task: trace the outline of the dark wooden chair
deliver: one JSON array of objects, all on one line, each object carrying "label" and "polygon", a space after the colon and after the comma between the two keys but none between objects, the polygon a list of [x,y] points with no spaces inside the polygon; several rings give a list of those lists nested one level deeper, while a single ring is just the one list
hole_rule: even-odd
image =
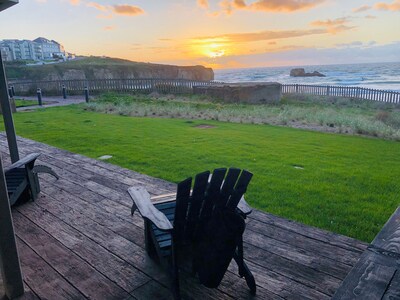
[{"label": "dark wooden chair", "polygon": [[38,173],[42,172],[51,174],[58,179],[57,174],[50,168],[46,166],[38,165],[36,166],[34,165],[36,160],[40,155],[40,153],[32,153],[14,163],[10,167],[5,168],[4,172],[6,180],[7,187],[10,204],[11,206],[17,203],[24,202],[30,200],[36,200],[38,195],[40,191],[40,187],[39,182]]},{"label": "dark wooden chair", "polygon": [[[137,208],[145,221],[145,244],[146,250],[150,257],[165,264],[171,272],[172,288],[175,299],[180,299],[179,286],[178,254],[186,247],[191,247],[196,240],[198,227],[201,222],[207,222],[218,211],[225,211],[234,212],[245,218],[252,211],[243,197],[252,176],[250,172],[234,168],[227,169],[223,168],[214,170],[212,174],[208,171],[196,175],[193,190],[191,190],[192,178],[188,178],[178,184],[176,196],[169,200],[153,204],[149,194],[145,189],[132,187],[127,190],[133,200],[132,215]],[[241,236],[233,256],[238,266],[240,278],[244,276],[252,294],[256,294],[256,286],[254,278],[244,261],[243,254],[243,240]],[[159,200],[163,197],[154,197]]]}]

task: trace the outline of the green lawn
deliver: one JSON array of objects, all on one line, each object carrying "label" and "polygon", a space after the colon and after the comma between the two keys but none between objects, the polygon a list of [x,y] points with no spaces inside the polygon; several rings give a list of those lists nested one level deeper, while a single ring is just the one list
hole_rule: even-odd
[{"label": "green lawn", "polygon": [[24,100],[16,99],[15,101],[14,99],[16,106],[17,107],[21,107],[34,106],[38,105],[38,101],[28,100]]},{"label": "green lawn", "polygon": [[[255,174],[247,194],[247,200],[255,207],[278,215],[366,241],[371,241],[400,202],[400,143],[381,139],[322,133],[274,126],[232,123],[213,121],[189,121],[181,119],[129,117],[84,111],[81,106],[53,108],[15,114],[16,131],[19,135],[94,158],[107,154],[112,155],[111,163],[175,182],[204,170],[224,166],[234,166],[247,169]],[[200,124],[208,124],[216,127],[206,129],[196,128]]]}]

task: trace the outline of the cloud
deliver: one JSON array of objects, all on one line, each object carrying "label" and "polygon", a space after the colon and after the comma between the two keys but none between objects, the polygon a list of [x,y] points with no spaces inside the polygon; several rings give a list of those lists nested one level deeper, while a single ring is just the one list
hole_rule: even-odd
[{"label": "cloud", "polygon": [[310,23],[310,25],[318,27],[325,27],[328,33],[334,34],[345,31],[355,28],[356,27],[352,26],[345,25],[349,23],[349,18],[345,17],[341,17],[343,18],[332,19],[328,19],[324,21],[320,20],[317,20]]},{"label": "cloud", "polygon": [[231,1],[229,0],[222,0],[219,4],[219,5],[224,12],[229,15],[232,14],[234,9]]},{"label": "cloud", "polygon": [[221,7],[222,11],[229,15],[233,13],[235,9],[236,10],[264,11],[265,12],[283,12],[287,13],[304,10],[308,10],[326,1],[327,0],[258,0],[254,1],[242,0],[223,0],[219,2],[219,6]]},{"label": "cloud", "polygon": [[394,0],[392,3],[388,4],[389,3],[380,2],[375,4],[374,7],[374,8],[378,10],[395,11],[400,11],[400,0]]},{"label": "cloud", "polygon": [[364,5],[357,8],[354,8],[352,11],[355,13],[363,12],[368,10],[371,9],[371,6],[367,5]]},{"label": "cloud", "polygon": [[251,3],[247,4],[245,0],[233,0],[232,6],[237,9],[246,9],[258,11],[275,12],[291,12],[304,10],[308,10],[326,1],[324,0],[257,0]]},{"label": "cloud", "polygon": [[69,0],[70,4],[76,6],[80,4],[80,0],[70,0],[70,2]]},{"label": "cloud", "polygon": [[368,19],[375,19],[378,17],[371,15],[366,15],[365,18]]},{"label": "cloud", "polygon": [[94,2],[90,2],[85,5],[88,7],[94,8],[98,10],[107,13],[102,15],[98,15],[97,18],[108,19],[112,18],[114,14],[118,15],[129,16],[134,16],[139,15],[144,13],[144,10],[139,7],[130,5],[114,5],[112,6],[108,5],[104,5]]},{"label": "cloud", "polygon": [[341,25],[345,25],[344,24],[349,22],[348,18],[346,17],[341,17],[343,18],[332,19],[328,19],[324,21],[320,20],[317,20],[310,23],[313,26],[318,26],[329,27]]},{"label": "cloud", "polygon": [[335,46],[339,47],[340,48],[358,47],[359,47],[363,45],[363,42],[359,41],[353,41],[355,42],[348,43],[344,43],[336,44]]},{"label": "cloud", "polygon": [[95,2],[88,2],[86,6],[94,8],[101,11],[108,11],[108,7],[97,3]]},{"label": "cloud", "polygon": [[116,29],[116,27],[114,26],[107,26],[102,29],[105,31],[112,31]]},{"label": "cloud", "polygon": [[197,2],[198,6],[202,8],[207,9],[209,6],[208,0],[197,0]]},{"label": "cloud", "polygon": [[230,43],[234,43],[255,42],[259,41],[281,39],[299,37],[303,36],[328,33],[325,29],[314,29],[310,30],[295,30],[273,31],[265,31],[245,33],[233,33],[221,35],[211,36],[206,36],[194,38],[194,40],[201,43],[206,42],[211,42],[216,41]]},{"label": "cloud", "polygon": [[120,15],[132,16],[139,15],[144,13],[144,10],[139,7],[131,5],[126,4],[124,5],[113,5],[113,12]]}]

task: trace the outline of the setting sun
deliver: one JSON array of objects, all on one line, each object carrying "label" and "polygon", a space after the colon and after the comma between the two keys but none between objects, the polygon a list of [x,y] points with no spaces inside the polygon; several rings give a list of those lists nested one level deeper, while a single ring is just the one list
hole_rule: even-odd
[{"label": "setting sun", "polygon": [[206,46],[205,55],[211,58],[215,58],[224,56],[226,52],[224,48],[223,50],[222,47],[223,45],[215,43]]}]

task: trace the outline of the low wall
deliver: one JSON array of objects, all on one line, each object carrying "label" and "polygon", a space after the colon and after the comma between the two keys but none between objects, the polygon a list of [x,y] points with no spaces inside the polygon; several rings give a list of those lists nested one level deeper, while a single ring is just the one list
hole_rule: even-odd
[{"label": "low wall", "polygon": [[210,86],[193,86],[193,93],[195,94],[206,95],[215,99],[219,99],[228,103],[249,103],[253,104],[274,103],[279,103],[282,94],[281,89],[281,84],[274,82],[266,82],[264,83],[242,83],[218,84]]}]

